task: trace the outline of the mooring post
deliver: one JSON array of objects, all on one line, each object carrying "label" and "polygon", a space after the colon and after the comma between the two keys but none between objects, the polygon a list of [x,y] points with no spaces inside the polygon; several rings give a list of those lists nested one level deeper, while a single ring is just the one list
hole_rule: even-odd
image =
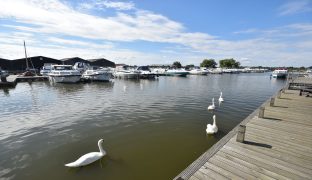
[{"label": "mooring post", "polygon": [[277,95],[277,98],[281,98],[281,91],[279,91]]},{"label": "mooring post", "polygon": [[236,141],[239,142],[243,143],[244,141],[245,136],[246,126],[244,125],[239,125],[237,135]]},{"label": "mooring post", "polygon": [[299,97],[300,96],[302,96],[302,91],[304,90],[300,89]]},{"label": "mooring post", "polygon": [[265,117],[264,116],[264,113],[265,107],[260,107],[259,113],[258,117],[261,118]]},{"label": "mooring post", "polygon": [[271,107],[275,105],[274,104],[275,98],[271,98],[270,103],[270,105]]}]

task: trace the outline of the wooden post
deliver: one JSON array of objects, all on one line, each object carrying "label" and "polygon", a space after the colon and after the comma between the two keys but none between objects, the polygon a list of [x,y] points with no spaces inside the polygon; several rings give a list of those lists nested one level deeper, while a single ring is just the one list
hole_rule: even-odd
[{"label": "wooden post", "polygon": [[270,103],[270,105],[271,107],[275,105],[274,104],[275,98],[271,98]]},{"label": "wooden post", "polygon": [[244,141],[245,136],[246,126],[244,125],[239,125],[237,135],[236,141],[239,142],[243,143]]},{"label": "wooden post", "polygon": [[279,91],[277,95],[277,98],[281,98],[281,91]]},{"label": "wooden post", "polygon": [[259,113],[258,117],[261,118],[265,117],[264,116],[264,113],[265,107],[260,107]]}]

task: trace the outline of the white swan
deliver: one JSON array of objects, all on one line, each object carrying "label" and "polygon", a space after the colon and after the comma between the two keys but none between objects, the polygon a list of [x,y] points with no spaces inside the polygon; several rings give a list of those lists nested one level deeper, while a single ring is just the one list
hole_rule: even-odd
[{"label": "white swan", "polygon": [[106,153],[103,149],[102,147],[103,139],[101,139],[98,141],[98,145],[100,152],[94,152],[88,153],[80,157],[80,158],[73,162],[66,164],[65,165],[65,166],[70,167],[75,167],[84,166],[92,163],[102,158],[102,157],[106,155]]},{"label": "white swan", "polygon": [[210,105],[208,106],[208,110],[214,110],[215,109],[214,98],[212,100],[212,105]]},{"label": "white swan", "polygon": [[127,86],[125,84],[123,87],[123,91],[126,92],[127,88]]},{"label": "white swan", "polygon": [[222,97],[222,92],[220,93],[219,102],[223,102],[224,100]]},{"label": "white swan", "polygon": [[216,124],[216,117],[217,116],[213,115],[213,125],[209,124],[207,124],[206,133],[209,134],[213,134],[218,132],[218,128]]}]

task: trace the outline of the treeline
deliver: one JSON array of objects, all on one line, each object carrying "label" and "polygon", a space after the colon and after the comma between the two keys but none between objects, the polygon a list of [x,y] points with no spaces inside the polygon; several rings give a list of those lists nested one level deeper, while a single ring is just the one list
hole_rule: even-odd
[{"label": "treeline", "polygon": [[[219,61],[219,64],[221,68],[239,68],[240,66],[240,62],[236,61],[236,60],[232,58],[230,59],[223,59]],[[204,59],[200,65],[200,67],[212,68],[216,68],[217,64],[215,60],[213,59]],[[182,67],[182,65],[179,61],[175,61],[172,65],[173,67],[180,68]],[[189,68],[194,67],[194,65],[192,63],[191,65],[187,65],[184,67]]]},{"label": "treeline", "polygon": [[[239,62],[232,58],[228,59],[225,59],[219,60],[219,67],[224,68],[243,68],[245,67],[241,66],[240,62]],[[250,68],[266,69],[270,70],[281,69],[288,69],[288,71],[304,71],[308,69],[312,69],[312,66],[308,67],[286,67],[276,67],[258,66],[254,66]],[[216,68],[217,64],[215,60],[216,59],[205,59],[200,63],[200,67],[212,68]],[[178,68],[182,68],[182,64],[178,61],[175,61],[172,65],[173,67]],[[195,65],[194,64],[190,64],[183,67],[187,68],[187,69],[195,67]]]}]

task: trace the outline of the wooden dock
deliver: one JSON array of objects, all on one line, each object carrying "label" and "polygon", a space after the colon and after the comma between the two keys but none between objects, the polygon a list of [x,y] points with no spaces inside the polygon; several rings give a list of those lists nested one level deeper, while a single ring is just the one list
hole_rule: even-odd
[{"label": "wooden dock", "polygon": [[48,80],[48,78],[43,76],[25,76],[15,75],[11,75],[6,78],[6,82],[0,81],[0,88],[6,88],[15,87],[18,82],[27,82],[31,81],[29,82],[36,81],[44,81]]},{"label": "wooden dock", "polygon": [[[261,107],[255,111],[224,137],[178,175],[173,179],[178,180],[184,180],[189,179],[193,180],[214,179],[312,179],[312,97],[299,96],[299,90],[286,90],[278,92],[278,95],[263,104],[264,112]],[[238,139],[242,138],[242,134],[246,135],[243,142],[237,142]],[[245,126],[245,133],[239,131]]]}]

